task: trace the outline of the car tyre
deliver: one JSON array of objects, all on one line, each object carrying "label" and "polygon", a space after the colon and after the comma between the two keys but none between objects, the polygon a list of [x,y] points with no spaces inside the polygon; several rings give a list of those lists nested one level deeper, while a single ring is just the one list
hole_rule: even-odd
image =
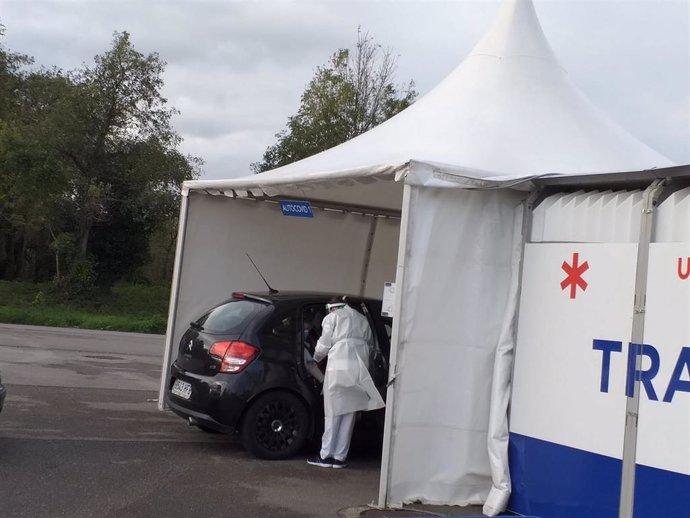
[{"label": "car tyre", "polygon": [[264,394],[252,402],[242,421],[240,432],[243,445],[246,449],[259,458],[270,460],[280,460],[292,457],[302,449],[308,436],[309,428],[309,416],[307,408],[301,399],[291,393],[275,391]]}]

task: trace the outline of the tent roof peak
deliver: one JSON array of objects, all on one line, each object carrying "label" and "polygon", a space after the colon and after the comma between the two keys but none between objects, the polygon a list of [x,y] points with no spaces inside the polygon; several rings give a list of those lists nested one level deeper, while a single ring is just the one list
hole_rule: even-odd
[{"label": "tent roof peak", "polygon": [[468,57],[481,55],[499,58],[509,58],[520,57],[546,60],[560,66],[544,34],[534,7],[532,0],[504,0],[490,28],[470,53]]},{"label": "tent roof peak", "polygon": [[672,162],[631,135],[592,103],[574,84],[556,57],[542,30],[532,0],[504,0],[492,25],[465,59],[439,84],[409,107],[373,129],[344,143],[312,156],[258,175],[218,182],[215,188],[260,189],[275,192],[307,184],[340,185],[349,179],[399,178],[401,170],[411,163],[441,164],[435,169],[460,170],[475,178],[489,178],[511,182],[516,179],[547,175],[591,174],[618,171],[634,171],[673,166]]}]

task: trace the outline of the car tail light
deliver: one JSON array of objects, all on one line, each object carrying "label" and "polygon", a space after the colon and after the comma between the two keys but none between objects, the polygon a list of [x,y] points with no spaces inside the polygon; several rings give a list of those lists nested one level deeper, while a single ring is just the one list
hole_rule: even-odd
[{"label": "car tail light", "polygon": [[258,355],[259,350],[255,347],[242,341],[227,341],[223,342],[217,342],[213,344],[209,352],[210,355],[221,360],[220,372],[225,373],[238,373],[245,369]]}]

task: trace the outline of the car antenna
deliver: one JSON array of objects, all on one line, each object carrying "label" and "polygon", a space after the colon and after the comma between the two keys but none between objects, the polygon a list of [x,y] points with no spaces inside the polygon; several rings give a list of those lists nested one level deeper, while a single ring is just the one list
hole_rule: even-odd
[{"label": "car antenna", "polygon": [[259,269],[254,262],[251,257],[247,252],[246,254],[247,256],[254,267],[268,288],[270,294],[275,294],[279,293],[279,291],[271,287],[262,274]]}]

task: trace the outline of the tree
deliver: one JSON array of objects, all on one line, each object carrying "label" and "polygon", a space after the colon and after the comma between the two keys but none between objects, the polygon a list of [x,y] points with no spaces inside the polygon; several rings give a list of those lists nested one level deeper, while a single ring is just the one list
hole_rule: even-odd
[{"label": "tree", "polygon": [[[33,60],[28,56],[12,52],[5,48],[4,44],[0,43],[0,119],[5,119],[12,110],[16,102],[16,95],[17,89],[24,77],[22,70],[25,67],[32,64]],[[4,36],[5,32],[5,27],[0,22],[0,38]]]},{"label": "tree", "polygon": [[6,81],[0,82],[0,254],[0,277],[10,279],[22,278],[33,280],[83,274],[84,279],[105,282],[133,277],[137,269],[148,260],[151,236],[168,227],[175,229],[181,182],[198,176],[202,160],[182,154],[176,149],[181,140],[172,127],[171,118],[176,112],[160,94],[165,64],[156,53],[145,55],[133,49],[127,32],[114,34],[112,47],[90,64],[68,74],[58,70],[32,69],[30,58],[8,52],[0,45],[0,72]]},{"label": "tree", "polygon": [[[72,182],[72,193],[79,223],[78,235],[79,251],[83,257],[87,251],[91,230],[95,224],[107,221],[113,205],[119,201],[116,194],[120,182],[131,179],[121,167],[124,161],[127,167],[136,167],[132,162],[133,158],[147,159],[152,155],[137,152],[143,144],[164,154],[173,149],[181,141],[169,122],[177,110],[167,107],[167,101],[160,93],[163,83],[162,75],[165,65],[156,53],[144,55],[132,48],[128,32],[114,34],[112,48],[104,54],[96,57],[94,66],[86,66],[72,75],[75,87],[64,100],[59,122],[66,123],[54,144],[73,169]],[[156,176],[147,178],[152,187],[160,183],[180,182],[179,174],[161,175],[159,171]],[[147,171],[140,167],[138,172],[147,177]]]},{"label": "tree", "polygon": [[335,146],[371,129],[409,106],[417,98],[413,80],[401,88],[394,85],[397,59],[389,49],[384,50],[365,32],[358,30],[358,39],[354,54],[347,49],[340,49],[332,55],[327,65],[317,67],[316,72],[302,96],[300,107],[296,115],[289,117],[286,129],[275,135],[279,142],[266,149],[262,161],[251,165],[255,173],[266,171],[307,157]]},{"label": "tree", "polygon": [[[43,253],[46,230],[51,221],[57,219],[56,213],[62,202],[61,193],[65,186],[65,177],[54,156],[41,145],[41,133],[38,129],[46,109],[66,86],[65,81],[56,70],[29,70],[34,61],[28,56],[11,52],[0,43],[0,276],[4,278],[32,278],[42,266],[43,260],[51,255]],[[4,35],[4,27],[0,24],[0,36]]]},{"label": "tree", "polygon": [[175,224],[169,217],[169,201],[177,199],[181,182],[197,176],[201,162],[198,158],[181,155],[176,149],[181,139],[171,126],[171,117],[178,112],[167,105],[167,101],[161,94],[165,64],[156,53],[145,55],[132,48],[128,32],[114,34],[111,50],[95,58],[94,65],[83,67],[69,76],[73,86],[68,95],[63,96],[56,108],[50,136],[45,135],[69,168],[69,194],[74,211],[77,256],[83,261],[94,257],[99,280],[105,282],[128,276],[148,258],[148,238],[158,223]]}]

